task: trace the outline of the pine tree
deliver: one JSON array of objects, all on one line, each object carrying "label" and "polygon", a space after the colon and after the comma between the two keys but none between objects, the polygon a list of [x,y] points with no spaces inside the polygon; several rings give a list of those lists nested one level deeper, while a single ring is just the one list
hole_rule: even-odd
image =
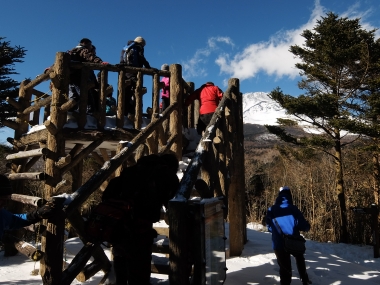
[{"label": "pine tree", "polygon": [[0,127],[3,127],[2,121],[7,118],[16,116],[16,112],[15,108],[6,102],[6,97],[14,98],[18,98],[18,92],[20,83],[16,81],[9,77],[9,75],[18,74],[14,67],[15,63],[19,63],[24,62],[20,59],[24,58],[26,51],[23,47],[17,46],[11,46],[9,41],[4,41],[5,37],[0,37]]},{"label": "pine tree", "polygon": [[309,148],[320,150],[332,156],[336,164],[336,182],[335,186],[340,208],[340,223],[341,227],[339,240],[346,243],[348,239],[347,224],[347,213],[345,197],[342,149],[344,145],[342,131],[347,130],[359,132],[363,129],[368,129],[361,119],[363,111],[366,107],[366,97],[372,88],[374,74],[378,74],[379,68],[378,64],[380,55],[380,43],[374,39],[374,30],[368,31],[361,28],[360,19],[339,18],[335,13],[329,13],[320,19],[312,30],[306,30],[301,34],[305,39],[305,43],[301,46],[295,45],[290,47],[290,51],[301,61],[295,65],[300,70],[301,80],[297,86],[306,93],[296,97],[284,94],[279,87],[274,90],[268,95],[278,103],[290,114],[296,117],[300,121],[309,123],[321,131],[321,135],[315,134],[297,139],[286,133],[282,127],[268,126],[268,130],[278,135],[282,140]]}]

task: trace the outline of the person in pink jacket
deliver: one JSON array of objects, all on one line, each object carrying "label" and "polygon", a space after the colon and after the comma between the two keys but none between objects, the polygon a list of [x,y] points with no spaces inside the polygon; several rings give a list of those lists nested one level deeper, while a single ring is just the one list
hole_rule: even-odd
[{"label": "person in pink jacket", "polygon": [[[168,77],[163,77],[161,81],[162,85],[161,95],[162,103],[162,113],[170,104],[170,78]],[[164,64],[161,66],[161,70],[169,71],[169,66],[168,64]]]},{"label": "person in pink jacket", "polygon": [[211,119],[220,101],[223,96],[222,90],[217,86],[216,86],[211,82],[207,82],[193,92],[187,97],[185,102],[185,106],[189,106],[195,99],[198,99],[200,103],[200,107],[199,114],[200,114],[197,126],[197,130],[200,135],[205,130]]}]

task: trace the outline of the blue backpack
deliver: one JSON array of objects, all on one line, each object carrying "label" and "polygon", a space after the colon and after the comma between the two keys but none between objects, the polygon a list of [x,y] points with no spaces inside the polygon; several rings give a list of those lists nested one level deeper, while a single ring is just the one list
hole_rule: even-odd
[{"label": "blue backpack", "polygon": [[121,53],[120,63],[125,64],[129,66],[139,67],[139,61],[138,57],[139,49],[140,47],[137,46],[133,40],[132,43],[128,42],[128,43],[123,49]]}]

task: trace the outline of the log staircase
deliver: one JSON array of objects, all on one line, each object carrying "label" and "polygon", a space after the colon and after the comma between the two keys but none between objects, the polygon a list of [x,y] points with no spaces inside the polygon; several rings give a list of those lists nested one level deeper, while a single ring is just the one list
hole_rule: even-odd
[{"label": "log staircase", "polygon": [[[33,80],[21,82],[18,101],[8,98],[8,102],[18,110],[16,121],[4,121],[3,124],[15,130],[14,138],[7,139],[13,145],[14,153],[8,156],[10,172],[9,178],[21,192],[11,196],[14,201],[35,205],[40,201],[51,199],[65,187],[71,186],[72,192],[67,199],[62,213],[44,222],[42,228],[42,255],[40,269],[43,284],[71,284],[74,278],[83,282],[101,270],[106,274],[100,284],[111,284],[107,279],[112,265],[100,245],[89,243],[84,230],[84,222],[78,210],[96,189],[105,189],[110,179],[120,174],[122,168],[134,163],[142,156],[154,153],[173,153],[182,161],[182,128],[194,128],[197,119],[199,106],[197,102],[187,108],[183,108],[183,100],[194,88],[194,84],[183,81],[181,66],[177,64],[171,65],[169,71],[87,63],[72,62],[66,53],[58,52],[53,66],[45,73]],[[169,203],[169,227],[157,230],[161,236],[153,245],[154,251],[167,256],[153,259],[151,272],[168,275],[170,284],[223,284],[226,275],[224,242],[229,238],[230,256],[240,255],[246,240],[244,190],[244,165],[242,103],[238,79],[230,79],[228,87],[207,129],[194,152],[193,157],[181,181],[176,195]],[[101,70],[99,113],[95,115],[97,119],[97,129],[89,130],[85,128],[87,119],[87,96],[81,96],[77,117],[77,128],[65,128],[69,111],[76,103],[67,98],[70,70],[81,69],[82,73],[81,94],[87,94],[90,87],[86,79],[93,70]],[[138,79],[136,90],[136,115],[132,130],[125,127],[124,100],[124,91],[128,82],[124,79],[127,72],[136,74]],[[117,112],[114,129],[106,129],[105,105],[109,72],[118,72]],[[83,247],[70,264],[62,272],[63,264],[63,252],[65,219],[69,222],[83,242]],[[152,76],[152,105],[153,113],[147,126],[143,129],[142,97],[146,92],[143,86],[143,75]],[[160,114],[159,104],[160,76],[170,76],[170,106]],[[44,181],[44,199],[21,195],[24,180]],[[102,166],[88,181],[82,182],[83,160],[91,155]],[[195,182],[202,178],[214,197],[201,197],[190,199]],[[218,240],[213,242],[222,252],[218,260],[224,260],[224,267],[214,269],[215,260],[207,246],[212,238]],[[51,79],[52,96],[47,96],[35,88],[38,84]],[[30,172],[32,168],[42,157],[45,165],[44,171]],[[230,237],[224,237],[224,221],[230,221]],[[65,173],[71,173],[71,182],[62,178]],[[95,260],[88,264],[91,255]]]}]

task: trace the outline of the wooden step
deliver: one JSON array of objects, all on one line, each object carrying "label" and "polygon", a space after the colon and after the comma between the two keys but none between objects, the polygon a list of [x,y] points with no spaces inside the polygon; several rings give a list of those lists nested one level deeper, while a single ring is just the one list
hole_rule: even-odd
[{"label": "wooden step", "polygon": [[157,232],[158,235],[169,237],[169,227],[154,226],[154,228]]},{"label": "wooden step", "polygon": [[168,238],[165,236],[157,236],[159,237],[155,238],[152,247],[152,249],[154,253],[169,254],[169,238]]},{"label": "wooden step", "polygon": [[153,254],[152,256],[151,267],[151,273],[162,274],[164,274],[168,275],[170,270],[169,263],[169,259],[166,257],[158,256]]}]

